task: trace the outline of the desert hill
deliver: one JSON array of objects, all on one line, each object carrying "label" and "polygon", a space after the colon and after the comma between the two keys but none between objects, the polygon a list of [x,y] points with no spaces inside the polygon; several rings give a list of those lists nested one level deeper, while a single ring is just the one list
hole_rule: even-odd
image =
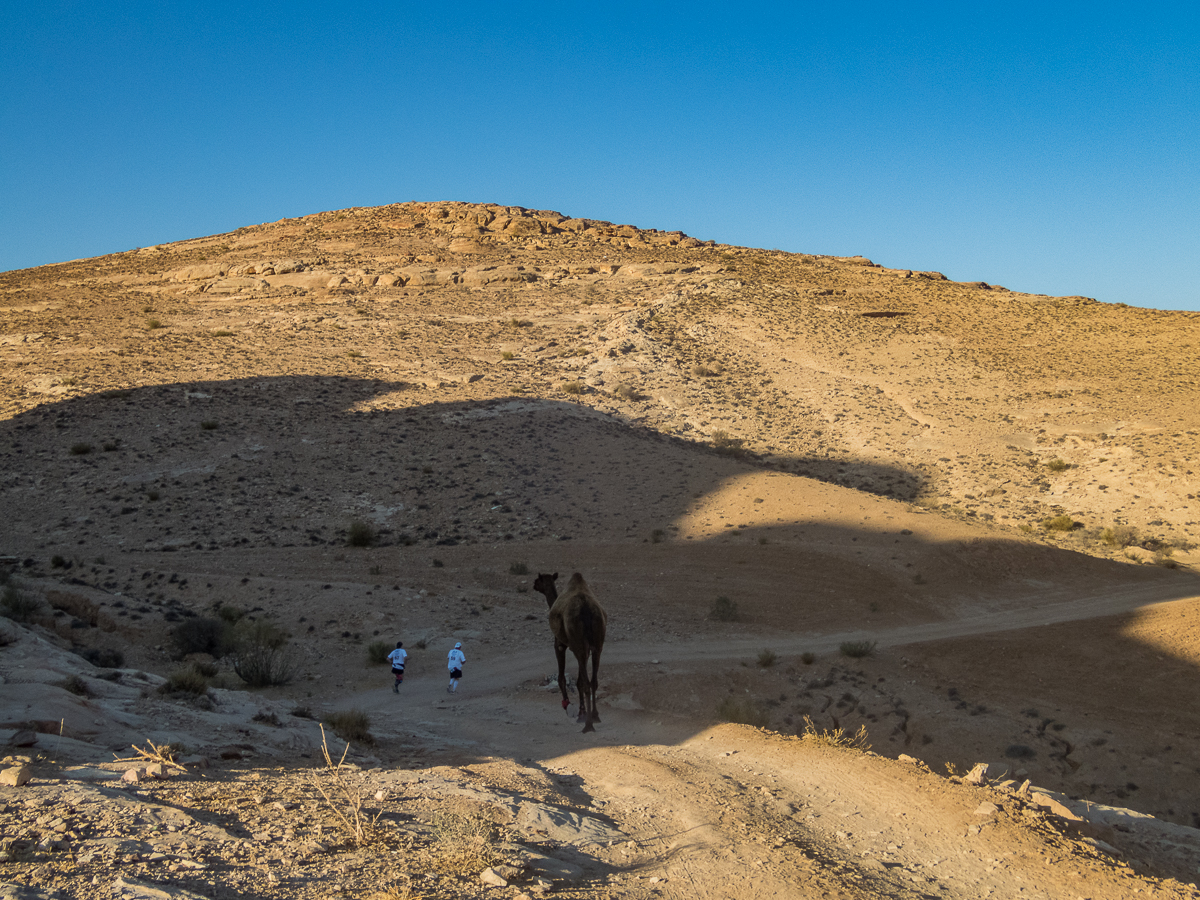
[{"label": "desert hill", "polygon": [[[883,827],[869,795],[891,792],[889,828],[929,790],[971,805],[933,773],[794,736],[864,727],[876,754],[919,759],[940,775],[986,761],[1015,818],[988,859],[1020,858],[994,886],[1005,894],[1072,896],[1037,860],[1061,845],[1093,897],[1188,890],[1190,826],[1200,824],[1193,738],[1200,728],[1197,563],[1200,317],[1033,295],[850,259],[761,251],[543,211],[458,203],[416,203],[318,214],[105,257],[0,274],[0,470],[9,588],[35,604],[0,655],[7,734],[36,733],[35,749],[92,765],[135,733],[212,757],[235,743],[246,753],[222,779],[295,778],[316,759],[310,723],[281,741],[247,719],[248,703],[286,723],[289,709],[369,711],[377,744],[358,764],[416,773],[447,765],[503,783],[523,766],[569,768],[627,836],[636,816],[664,818],[632,847],[578,867],[591,875],[554,888],[572,895],[747,896],[728,880],[766,866],[760,888],[803,897],[802,883],[847,896],[983,896],[1001,864],[966,868],[919,891],[894,874],[925,866]],[[302,659],[293,683],[252,694],[216,690],[216,726],[153,688],[182,665],[171,631],[220,609],[286,629]],[[554,661],[533,573],[583,571],[610,613],[598,735],[580,736],[543,687]],[[1024,830],[1025,781],[1062,797],[1141,812],[1180,832],[1150,839],[1098,821],[1085,836]],[[262,883],[269,861],[236,878],[172,875],[201,894],[319,896],[334,876],[307,870]],[[941,834],[921,857],[971,857],[981,821],[933,806],[917,830]],[[75,662],[94,696],[82,699],[62,686],[69,663],[35,676],[11,660],[33,639],[110,665]],[[787,780],[787,824],[746,800],[767,783],[726,783],[736,753],[757,754],[753,777]],[[381,669],[364,667],[366,644],[403,638],[413,648],[413,675],[397,699]],[[472,667],[461,698],[445,696],[441,656],[455,639],[466,643]],[[744,830],[816,847],[805,864],[780,845],[755,863],[738,843]],[[828,828],[811,810],[816,796],[853,805],[871,828]],[[628,769],[673,773],[655,793],[623,782]],[[57,870],[52,855],[9,863],[21,878]],[[796,781],[796,769],[826,759],[832,781]],[[710,726],[720,718],[763,724],[778,736]],[[238,687],[227,660],[195,659],[220,671],[214,684]],[[717,808],[736,810],[737,826],[714,826]],[[59,890],[84,897],[82,883],[63,873]]]}]

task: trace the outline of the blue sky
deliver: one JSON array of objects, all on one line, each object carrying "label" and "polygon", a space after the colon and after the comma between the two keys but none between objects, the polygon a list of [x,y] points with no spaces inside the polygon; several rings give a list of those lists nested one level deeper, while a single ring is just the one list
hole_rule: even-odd
[{"label": "blue sky", "polygon": [[19,3],[6,0],[0,14],[0,271],[102,254],[330,209],[414,200],[497,202],[670,230],[721,242],[810,253],[865,255],[886,266],[939,270],[955,280],[982,280],[1019,290],[1169,309],[1200,309],[1200,13],[1195,5],[1134,6],[998,4],[415,3]]}]

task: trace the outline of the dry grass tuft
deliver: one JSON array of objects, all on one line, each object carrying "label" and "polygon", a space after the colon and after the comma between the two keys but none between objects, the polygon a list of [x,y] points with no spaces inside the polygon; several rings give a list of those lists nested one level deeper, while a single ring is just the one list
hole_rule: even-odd
[{"label": "dry grass tuft", "polygon": [[861,725],[857,731],[851,734],[839,727],[831,730],[823,730],[818,728],[809,716],[805,716],[802,737],[807,740],[811,740],[831,746],[866,751],[871,749],[865,725]]},{"label": "dry grass tuft", "polygon": [[367,789],[361,784],[361,774],[345,767],[345,759],[350,747],[348,742],[339,760],[334,763],[328,748],[324,725],[321,725],[322,739],[322,751],[325,764],[324,769],[315,769],[310,773],[312,781],[328,807],[341,824],[349,840],[360,847],[374,842],[379,837],[376,826],[383,810],[377,810],[373,816],[365,809]]}]

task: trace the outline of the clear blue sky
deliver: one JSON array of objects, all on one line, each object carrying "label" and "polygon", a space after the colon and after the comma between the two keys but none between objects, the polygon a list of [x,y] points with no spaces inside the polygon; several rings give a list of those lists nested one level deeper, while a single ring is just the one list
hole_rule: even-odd
[{"label": "clear blue sky", "polygon": [[821,254],[863,254],[886,266],[941,270],[955,280],[984,280],[1017,290],[1200,311],[1200,12],[1194,3],[1108,6],[1103,4],[569,3],[147,3],[24,3],[0,1],[0,270],[97,255],[330,209],[414,200],[498,202],[687,233],[721,242]]}]

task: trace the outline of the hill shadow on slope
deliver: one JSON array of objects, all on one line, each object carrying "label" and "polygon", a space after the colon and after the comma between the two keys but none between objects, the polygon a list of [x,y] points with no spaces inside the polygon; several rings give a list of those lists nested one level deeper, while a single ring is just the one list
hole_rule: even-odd
[{"label": "hill shadow on slope", "polygon": [[[281,576],[344,583],[326,602],[373,603],[414,618],[445,603],[406,607],[397,597],[363,599],[353,586],[369,584],[368,565],[423,565],[421,578],[436,586],[473,582],[477,591],[512,590],[504,569],[516,555],[551,569],[582,569],[611,613],[613,650],[601,675],[602,693],[636,670],[657,686],[688,684],[696,703],[634,687],[640,705],[710,721],[727,686],[739,677],[731,635],[768,648],[779,638],[852,630],[869,639],[909,625],[953,619],[974,609],[1003,612],[1086,598],[1116,585],[1177,597],[1200,593],[1196,576],[1119,564],[990,533],[959,522],[920,532],[901,523],[941,521],[897,503],[770,470],[699,445],[628,425],[575,404],[509,396],[481,402],[427,402],[428,393],[404,383],[317,377],[293,377],[156,386],[53,403],[0,423],[5,468],[6,548],[48,566],[52,555],[69,560],[132,552],[141,566],[166,552],[181,572],[268,568],[277,553]],[[736,520],[684,538],[674,532],[702,503],[755,478],[774,479],[797,497],[793,514],[773,522]],[[616,653],[619,643],[655,636],[727,647],[703,654],[685,676],[658,674]],[[1172,697],[1148,698],[1142,716],[1106,722],[1107,731],[1150,734],[1175,714]],[[346,531],[354,520],[369,523],[379,539],[373,548],[342,562],[314,551],[346,547]],[[1094,639],[1117,657],[1144,658],[1145,644],[1100,619]],[[1082,681],[1098,663],[1064,643],[1049,660],[1023,659],[1023,666],[1060,679],[1064,660],[1078,660]],[[523,596],[535,625],[484,617],[479,624],[514,639],[529,627],[543,629],[541,597]],[[85,577],[136,602],[147,589],[130,575],[114,571]],[[745,621],[732,626],[706,618],[714,598],[722,593],[735,599]],[[859,504],[863,514],[826,518],[822,509]],[[1195,665],[1187,664],[1187,697],[1200,685]],[[631,735],[613,731],[594,740],[628,743]],[[798,669],[787,691],[813,679]],[[235,579],[217,585],[237,601]],[[957,663],[966,671],[976,665],[968,654]],[[445,568],[428,569],[434,551]]]}]

